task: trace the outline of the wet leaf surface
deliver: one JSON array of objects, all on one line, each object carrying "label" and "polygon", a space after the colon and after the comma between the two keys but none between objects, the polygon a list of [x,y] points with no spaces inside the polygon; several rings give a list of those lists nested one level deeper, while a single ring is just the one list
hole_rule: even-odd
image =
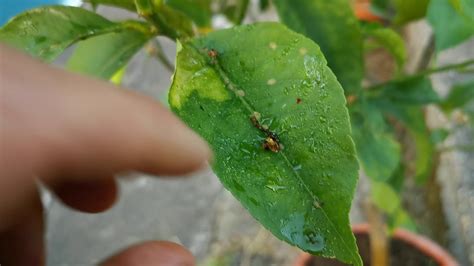
[{"label": "wet leaf surface", "polygon": [[249,211],[259,221],[276,236],[311,253],[328,257],[335,257],[344,262],[360,265],[361,263],[349,223],[348,215],[357,180],[358,165],[352,140],[348,112],[345,106],[344,92],[331,71],[326,65],[326,61],[318,46],[302,35],[295,33],[278,23],[262,23],[214,32],[205,37],[180,44],[178,48],[177,66],[169,96],[170,106],[185,122],[209,142],[214,152],[213,169],[224,185]]}]

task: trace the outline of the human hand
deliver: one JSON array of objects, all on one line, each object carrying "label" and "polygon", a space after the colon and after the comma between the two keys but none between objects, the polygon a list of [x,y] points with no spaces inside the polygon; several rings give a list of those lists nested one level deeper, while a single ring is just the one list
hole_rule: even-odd
[{"label": "human hand", "polygon": [[[65,204],[82,211],[95,213],[107,209],[114,203],[117,193],[115,174],[134,170],[159,175],[178,175],[196,170],[204,166],[211,155],[208,145],[167,110],[152,100],[129,91],[123,90],[106,83],[78,76],[46,65],[10,49],[0,45],[0,265],[44,265],[44,224],[41,204],[36,183],[36,177],[48,186]],[[177,244],[156,241],[134,246],[107,260],[104,265],[194,265],[194,259],[190,253]]]}]

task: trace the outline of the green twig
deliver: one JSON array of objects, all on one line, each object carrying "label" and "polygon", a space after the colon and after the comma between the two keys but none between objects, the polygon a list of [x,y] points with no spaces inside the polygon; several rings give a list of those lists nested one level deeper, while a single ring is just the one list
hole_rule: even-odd
[{"label": "green twig", "polygon": [[469,66],[474,64],[474,59],[471,59],[460,63],[448,65],[436,68],[428,69],[419,72],[413,75],[405,76],[398,78],[385,82],[369,87],[368,90],[373,90],[380,89],[389,84],[395,82],[401,82],[420,77],[427,76],[438,73],[453,70],[462,70]]},{"label": "green twig", "polygon": [[149,53],[153,56],[164,65],[166,69],[170,71],[172,74],[174,71],[174,65],[166,56],[160,42],[158,40],[154,39],[151,43],[150,45],[152,45],[151,50]]}]

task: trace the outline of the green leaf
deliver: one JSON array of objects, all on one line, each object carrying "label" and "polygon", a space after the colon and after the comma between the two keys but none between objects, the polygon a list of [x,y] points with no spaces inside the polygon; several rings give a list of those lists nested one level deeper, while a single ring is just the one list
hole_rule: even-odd
[{"label": "green leaf", "polygon": [[230,1],[230,3],[229,4],[227,0],[223,11],[224,15],[232,22],[237,25],[240,25],[245,17],[246,12],[248,8],[249,2],[249,0],[233,0],[235,1]]},{"label": "green leaf", "polygon": [[100,5],[104,5],[122,8],[125,9],[135,12],[136,10],[134,0],[85,0],[85,2],[89,2],[90,3],[94,6]]},{"label": "green leaf", "polygon": [[419,19],[425,16],[428,5],[431,0],[394,0],[394,5],[396,10],[396,14],[394,19],[394,23],[399,24],[403,24],[415,20]]},{"label": "green leaf", "polygon": [[259,7],[261,11],[266,11],[270,6],[270,0],[260,0],[259,3]]},{"label": "green leaf", "polygon": [[139,51],[152,36],[137,30],[124,28],[123,31],[111,33],[99,36],[80,42],[68,62],[67,67],[69,70],[103,79],[108,80],[120,69],[124,67],[134,54]]},{"label": "green leaf", "polygon": [[379,208],[388,214],[394,214],[400,208],[401,204],[401,200],[397,193],[387,184],[383,182],[371,182],[371,196],[372,200],[376,205]]},{"label": "green leaf", "polygon": [[210,143],[214,152],[213,169],[224,185],[250,212],[258,220],[277,237],[310,253],[328,257],[335,257],[344,262],[362,265],[349,224],[348,214],[357,180],[358,166],[350,133],[349,119],[342,88],[329,68],[318,46],[310,40],[277,23],[260,23],[213,32],[207,36],[178,46],[177,66],[169,96],[170,105],[173,111]]},{"label": "green leaf", "polygon": [[374,98],[387,99],[393,102],[404,104],[420,105],[439,102],[440,98],[433,88],[431,82],[429,78],[422,76],[424,77],[416,77],[397,81],[397,80],[390,82],[377,90],[370,91],[369,94]]},{"label": "green leaf", "polygon": [[434,30],[436,48],[438,52],[445,49],[458,45],[474,35],[474,1],[470,0],[431,0],[428,10],[427,18]]},{"label": "green leaf", "polygon": [[447,97],[443,99],[440,105],[442,109],[446,112],[450,112],[457,108],[461,108],[469,102],[474,100],[474,79],[472,81],[460,84],[455,85],[450,91]]},{"label": "green leaf", "polygon": [[401,70],[406,60],[406,51],[404,41],[400,34],[389,28],[385,28],[377,24],[367,24],[362,27],[365,38],[369,39],[365,42],[365,46],[373,46],[373,43],[379,45],[387,50],[394,58],[397,64],[399,70]]},{"label": "green leaf", "polygon": [[387,130],[387,126],[379,110],[373,106],[368,104],[357,104],[351,108],[352,135],[355,142],[358,158],[365,172],[372,180],[381,181],[387,181],[398,167],[400,159],[400,145]]},{"label": "green leaf", "polygon": [[157,27],[160,35],[166,36],[173,40],[180,38],[185,38],[193,36],[193,25],[191,19],[183,13],[165,4],[160,0],[135,0],[135,4],[139,15]]},{"label": "green leaf", "polygon": [[173,8],[182,12],[192,19],[199,27],[210,27],[211,25],[212,14],[211,9],[211,0],[166,0],[166,4]]},{"label": "green leaf", "polygon": [[311,1],[303,0],[274,0],[273,2],[276,7],[281,20],[292,29],[310,38],[314,41],[319,44],[323,53],[327,58],[329,67],[333,70],[346,92],[351,93],[359,91],[363,74],[362,36],[358,21],[356,19],[349,1],[345,0],[315,0]]},{"label": "green leaf", "polygon": [[384,98],[374,101],[380,109],[398,119],[402,123],[404,124],[415,143],[416,157],[414,162],[415,168],[415,178],[418,183],[424,183],[430,175],[431,175],[434,163],[434,146],[430,139],[431,135],[426,125],[424,114],[422,107],[414,105],[409,105],[388,99]]},{"label": "green leaf", "polygon": [[437,128],[439,129],[432,130],[430,138],[432,143],[434,144],[438,144],[441,143],[449,136],[450,132],[449,130],[442,128]]},{"label": "green leaf", "polygon": [[50,6],[30,10],[15,17],[7,23],[4,27],[0,29],[0,41],[14,47],[22,50],[35,57],[41,58],[46,61],[52,61],[59,55],[69,46],[78,41],[94,36],[115,31],[123,27],[119,24],[114,23],[94,13],[81,8],[60,6]]},{"label": "green leaf", "polygon": [[400,227],[402,227],[413,231],[417,230],[415,224],[403,207],[401,201],[399,194],[391,187],[387,184],[382,182],[371,182],[371,197],[374,204],[386,214],[388,215],[388,224],[392,230],[393,229]]}]

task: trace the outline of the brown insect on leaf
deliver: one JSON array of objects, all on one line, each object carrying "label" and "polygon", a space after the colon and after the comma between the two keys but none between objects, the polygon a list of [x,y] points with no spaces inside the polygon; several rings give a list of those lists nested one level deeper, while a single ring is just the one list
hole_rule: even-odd
[{"label": "brown insect on leaf", "polygon": [[266,136],[268,137],[264,140],[263,147],[265,150],[269,150],[275,153],[279,152],[281,148],[280,147],[279,141],[273,136]]},{"label": "brown insect on leaf", "polygon": [[210,49],[208,52],[208,56],[214,59],[218,56],[218,52],[214,49]]}]

